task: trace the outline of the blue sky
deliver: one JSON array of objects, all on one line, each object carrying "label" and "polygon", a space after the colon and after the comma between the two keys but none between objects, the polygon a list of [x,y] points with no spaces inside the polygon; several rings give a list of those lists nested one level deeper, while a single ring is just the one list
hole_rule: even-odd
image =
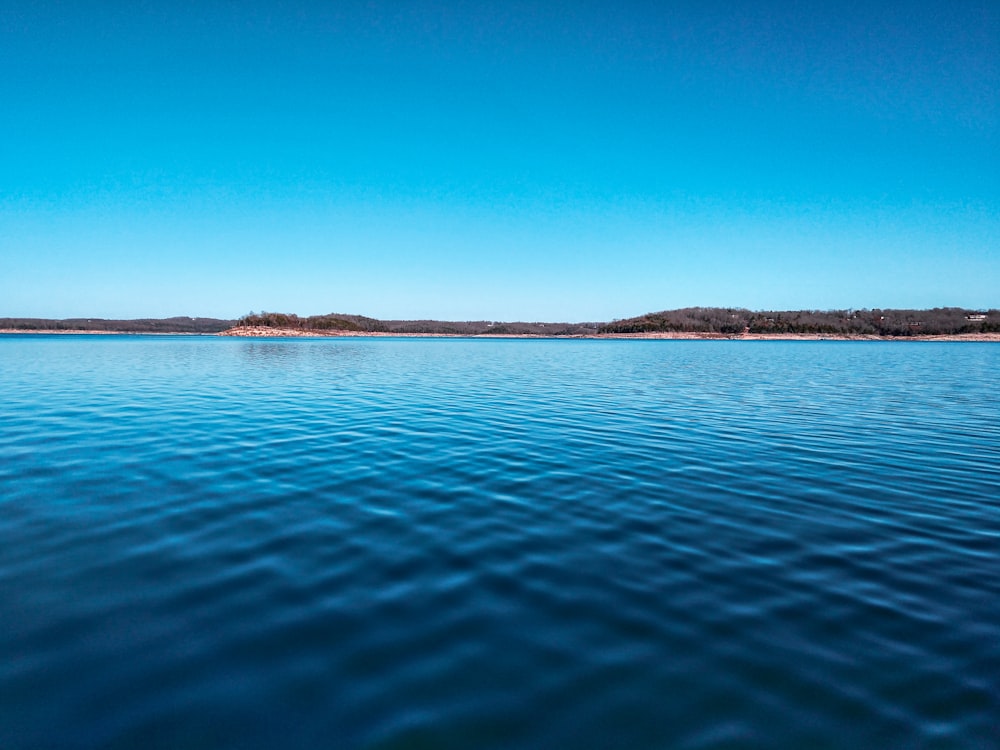
[{"label": "blue sky", "polygon": [[1000,7],[996,3],[622,2],[25,2],[6,0],[0,14],[0,316],[89,317],[234,316],[261,309],[313,314],[337,311],[387,318],[605,321],[690,304],[757,308],[1000,307]]}]

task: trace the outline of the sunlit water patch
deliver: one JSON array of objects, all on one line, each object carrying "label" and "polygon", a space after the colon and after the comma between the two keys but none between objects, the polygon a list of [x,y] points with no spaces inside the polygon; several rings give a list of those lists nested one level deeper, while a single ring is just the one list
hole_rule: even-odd
[{"label": "sunlit water patch", "polygon": [[785,342],[506,341],[393,339],[241,340],[186,338],[11,336],[0,338],[0,743],[5,748],[434,748],[995,747],[1000,734],[1000,346],[988,344]]}]

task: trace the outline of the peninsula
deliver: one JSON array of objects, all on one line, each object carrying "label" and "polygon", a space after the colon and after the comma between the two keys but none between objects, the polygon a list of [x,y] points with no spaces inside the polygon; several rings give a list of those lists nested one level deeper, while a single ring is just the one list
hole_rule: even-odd
[{"label": "peninsula", "polygon": [[921,340],[955,340],[1000,341],[1000,310],[969,310],[961,308],[937,308],[925,310],[876,309],[872,310],[802,311],[751,311],[740,308],[695,307],[664,311],[610,322],[558,323],[485,321],[381,320],[355,315],[334,314],[302,318],[288,313],[252,313],[239,319],[234,326],[219,334],[230,336],[432,336],[623,338],[668,339],[731,339],[754,340],[774,339]]}]

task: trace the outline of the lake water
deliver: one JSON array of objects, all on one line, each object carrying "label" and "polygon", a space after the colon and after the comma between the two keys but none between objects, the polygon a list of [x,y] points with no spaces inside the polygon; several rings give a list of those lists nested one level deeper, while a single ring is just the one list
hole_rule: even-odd
[{"label": "lake water", "polygon": [[384,339],[248,340],[187,337],[0,336],[0,743],[2,748],[910,748],[997,747],[1000,737],[1000,345],[931,343]]}]

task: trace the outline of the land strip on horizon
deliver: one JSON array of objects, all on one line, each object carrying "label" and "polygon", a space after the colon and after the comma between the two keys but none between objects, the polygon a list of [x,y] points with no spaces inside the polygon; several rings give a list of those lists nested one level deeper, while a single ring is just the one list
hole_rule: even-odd
[{"label": "land strip on horizon", "polygon": [[286,313],[251,313],[235,320],[183,317],[156,319],[113,320],[96,318],[52,319],[22,318],[0,318],[0,333],[75,333],[210,334],[238,336],[319,336],[329,335],[378,336],[430,336],[639,338],[840,339],[909,339],[1000,340],[1000,311],[993,309],[985,311],[951,307],[920,310],[885,309],[818,311],[751,311],[740,308],[695,307],[664,311],[610,322],[558,323],[488,321],[381,320],[358,315],[336,314],[302,317]]},{"label": "land strip on horizon", "polygon": [[551,334],[510,334],[406,333],[359,331],[328,329],[324,330],[312,329],[276,328],[264,326],[233,327],[215,335],[220,336],[258,338],[322,338],[331,337],[452,338],[507,339],[564,339],[671,340],[816,341],[961,341],[1000,342],[1000,333],[935,334],[896,336],[891,335],[851,334],[744,333],[740,334],[727,334],[707,332],[685,332],[603,333],[563,335]]}]

